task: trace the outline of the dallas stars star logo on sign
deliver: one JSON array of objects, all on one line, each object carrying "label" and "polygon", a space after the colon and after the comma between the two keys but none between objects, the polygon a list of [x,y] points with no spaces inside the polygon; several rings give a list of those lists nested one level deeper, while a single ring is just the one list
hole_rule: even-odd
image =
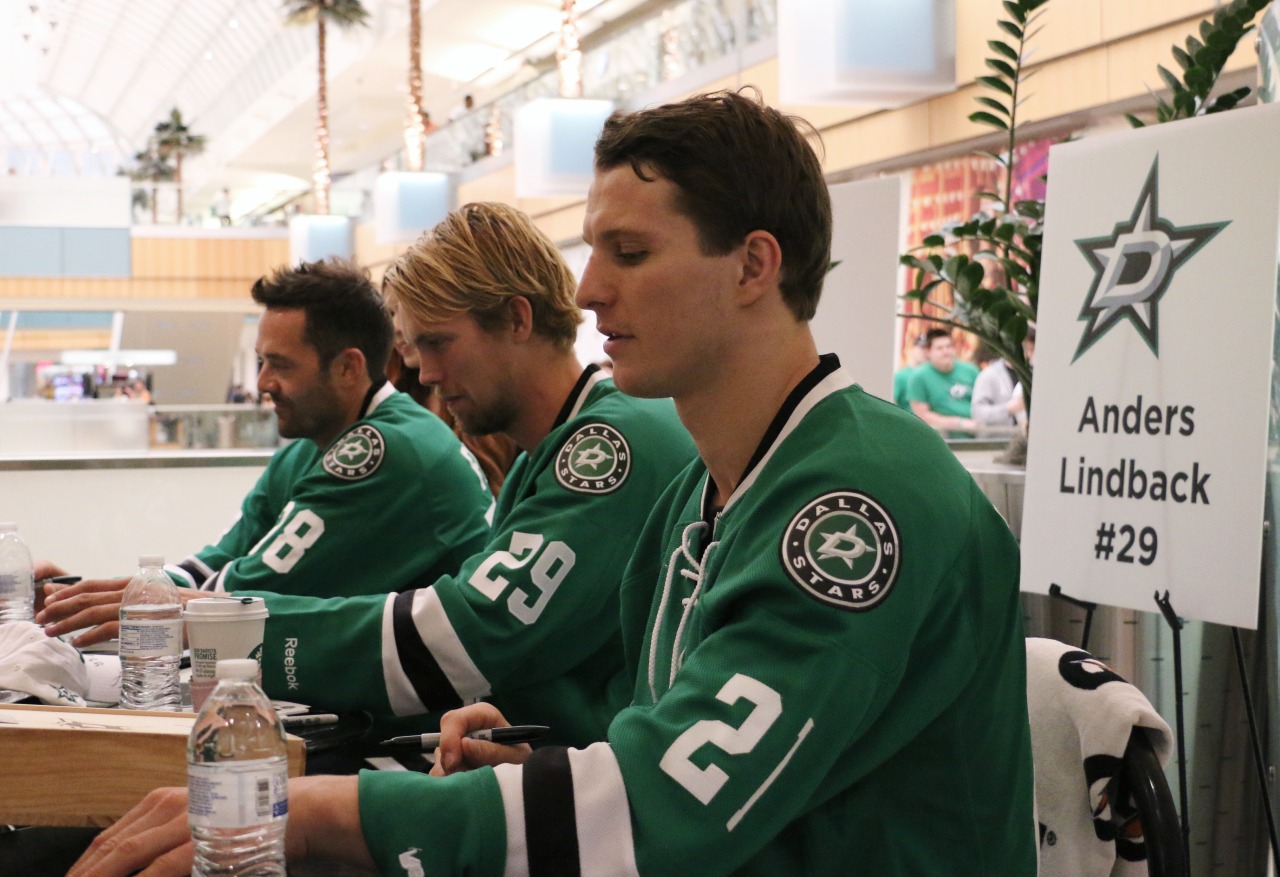
[{"label": "dallas stars star logo on sign", "polygon": [[1076,360],[1122,319],[1130,322],[1153,353],[1158,357],[1159,304],[1178,269],[1230,222],[1220,222],[1178,227],[1158,214],[1158,155],[1152,165],[1129,220],[1116,224],[1111,234],[1103,237],[1079,239],[1074,242],[1094,269],[1095,275],[1078,319],[1087,323],[1072,360]]},{"label": "dallas stars star logo on sign", "polygon": [[606,494],[618,489],[626,479],[631,466],[629,446],[622,434],[607,424],[597,423],[581,427],[565,442],[557,456],[555,467],[556,478],[562,486],[574,492],[596,494]]},{"label": "dallas stars star logo on sign", "polygon": [[380,432],[374,426],[363,424],[356,427],[337,440],[328,450],[323,459],[323,469],[340,479],[352,481],[362,479],[374,473],[380,466],[385,454],[385,442]]},{"label": "dallas stars star logo on sign", "polygon": [[824,603],[849,611],[865,611],[879,604],[888,594],[896,578],[900,562],[899,539],[896,525],[886,511],[871,497],[857,491],[834,491],[811,501],[794,516],[783,536],[781,550],[783,565],[794,580],[807,594]]}]

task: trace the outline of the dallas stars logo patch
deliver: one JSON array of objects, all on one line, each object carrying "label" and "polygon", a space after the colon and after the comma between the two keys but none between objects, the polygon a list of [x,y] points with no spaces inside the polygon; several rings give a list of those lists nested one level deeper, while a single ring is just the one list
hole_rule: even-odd
[{"label": "dallas stars logo patch", "polygon": [[900,564],[900,542],[895,523],[883,507],[866,494],[854,491],[834,491],[811,501],[794,516],[784,533],[781,544],[782,562],[788,573],[806,593],[823,603],[849,611],[864,611],[875,607],[888,595],[896,579]]},{"label": "dallas stars logo patch", "polygon": [[374,426],[363,424],[356,427],[336,441],[325,454],[322,465],[327,472],[341,479],[351,481],[360,480],[374,473],[380,466],[385,455],[385,442],[380,432]]},{"label": "dallas stars logo patch", "polygon": [[1121,320],[1128,320],[1154,354],[1158,356],[1159,305],[1177,270],[1220,231],[1228,225],[1230,221],[1178,227],[1158,214],[1158,157],[1153,163],[1128,222],[1117,223],[1109,236],[1075,240],[1076,245],[1096,272],[1078,320],[1088,321],[1073,358],[1073,362]]},{"label": "dallas stars logo patch", "polygon": [[574,492],[594,494],[605,494],[613,492],[625,482],[631,467],[630,449],[625,439],[617,430],[606,424],[594,423],[580,428],[572,434],[559,451],[555,464],[555,475],[561,485]]}]

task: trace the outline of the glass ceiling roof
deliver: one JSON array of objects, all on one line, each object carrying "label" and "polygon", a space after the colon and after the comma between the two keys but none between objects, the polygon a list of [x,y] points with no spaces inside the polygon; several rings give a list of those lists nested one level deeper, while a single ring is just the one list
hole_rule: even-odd
[{"label": "glass ceiling roof", "polygon": [[282,27],[280,0],[27,0],[0,0],[0,158],[13,172],[27,174],[110,174],[142,147],[157,124],[176,106],[204,132],[225,129],[267,85],[311,50],[313,36],[304,28]]}]

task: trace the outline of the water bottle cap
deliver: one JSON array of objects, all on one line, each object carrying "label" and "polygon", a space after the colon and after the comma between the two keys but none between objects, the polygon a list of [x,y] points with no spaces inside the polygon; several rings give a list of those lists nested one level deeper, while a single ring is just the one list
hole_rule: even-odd
[{"label": "water bottle cap", "polygon": [[18,528],[18,524],[15,522],[0,522],[0,533],[17,532]]},{"label": "water bottle cap", "polygon": [[165,561],[164,555],[148,555],[139,555],[139,566],[143,567],[154,566],[163,566]]},{"label": "water bottle cap", "polygon": [[240,659],[223,659],[217,661],[215,673],[217,679],[227,679],[256,680],[259,672],[259,665],[256,659],[250,658],[242,658]]}]

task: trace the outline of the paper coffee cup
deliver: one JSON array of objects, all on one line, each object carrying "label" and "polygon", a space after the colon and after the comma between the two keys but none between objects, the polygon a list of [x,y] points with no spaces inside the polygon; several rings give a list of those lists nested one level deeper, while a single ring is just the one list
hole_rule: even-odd
[{"label": "paper coffee cup", "polygon": [[190,686],[193,706],[197,712],[216,685],[216,665],[219,660],[250,657],[260,662],[267,611],[263,598],[227,595],[193,599],[184,604],[184,612],[192,669]]}]

